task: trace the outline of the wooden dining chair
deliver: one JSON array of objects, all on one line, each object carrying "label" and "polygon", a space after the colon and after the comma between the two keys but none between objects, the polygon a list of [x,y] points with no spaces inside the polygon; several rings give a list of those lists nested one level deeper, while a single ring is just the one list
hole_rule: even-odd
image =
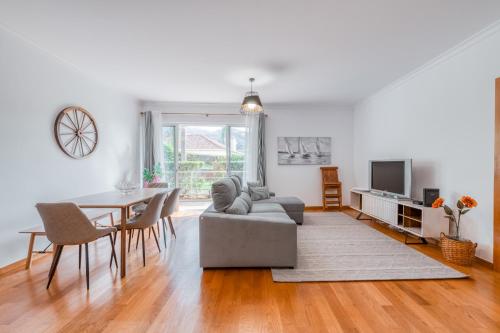
[{"label": "wooden dining chair", "polygon": [[55,245],[55,252],[49,272],[49,279],[46,287],[48,290],[58,265],[64,246],[71,245],[85,245],[86,267],[86,277],[87,289],[89,289],[89,264],[88,243],[92,242],[102,237],[108,236],[111,244],[111,261],[114,260],[117,267],[117,262],[112,235],[117,229],[113,227],[96,228],[86,215],[82,212],[78,206],[73,203],[38,203],[36,207],[42,219],[47,238]]},{"label": "wooden dining chair", "polygon": [[[143,264],[145,267],[145,251],[144,230],[150,228],[153,233],[159,252],[161,252],[161,250],[155,230],[153,226],[159,221],[161,212],[162,210],[163,204],[167,196],[167,192],[157,194],[149,201],[145,210],[141,214],[135,215],[127,221],[125,228],[130,231],[134,230],[138,230],[138,238],[141,234],[142,242]],[[132,234],[133,233],[129,232],[128,243],[129,241],[128,248],[130,251],[130,244],[132,240]],[[117,229],[122,232],[124,232],[121,225],[117,225]],[[114,238],[116,242],[117,231]]]}]

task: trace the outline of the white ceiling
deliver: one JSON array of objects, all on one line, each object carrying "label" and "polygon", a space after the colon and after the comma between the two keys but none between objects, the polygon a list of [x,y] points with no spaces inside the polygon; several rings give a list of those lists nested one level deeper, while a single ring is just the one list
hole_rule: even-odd
[{"label": "white ceiling", "polygon": [[247,77],[256,76],[256,90],[260,92],[263,102],[328,102],[351,104],[369,95],[462,41],[500,18],[500,0],[314,0],[259,0],[251,1],[229,0],[194,1],[190,0],[160,1],[89,0],[85,1],[0,0],[0,23],[49,52],[73,64],[85,73],[145,100],[209,102],[239,102],[247,87]]}]

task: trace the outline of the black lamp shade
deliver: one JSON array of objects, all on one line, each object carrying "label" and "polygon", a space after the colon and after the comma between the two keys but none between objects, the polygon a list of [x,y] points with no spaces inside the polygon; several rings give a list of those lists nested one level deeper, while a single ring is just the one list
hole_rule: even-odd
[{"label": "black lamp shade", "polygon": [[248,114],[255,113],[259,113],[264,111],[263,108],[261,101],[258,94],[255,92],[249,92],[245,97],[242,103],[240,112]]}]

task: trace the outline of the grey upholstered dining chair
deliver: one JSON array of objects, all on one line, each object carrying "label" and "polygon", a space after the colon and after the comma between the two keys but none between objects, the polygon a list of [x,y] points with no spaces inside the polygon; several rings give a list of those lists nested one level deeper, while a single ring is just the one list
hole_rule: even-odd
[{"label": "grey upholstered dining chair", "polygon": [[73,203],[38,203],[36,207],[42,219],[47,237],[56,247],[49,273],[49,278],[46,289],[49,288],[60,259],[63,247],[67,245],[85,245],[86,267],[86,277],[87,289],[89,289],[89,264],[88,243],[96,240],[102,237],[109,236],[111,244],[111,260],[114,260],[117,266],[116,255],[114,249],[114,242],[111,235],[117,229],[113,227],[96,228],[78,206]]},{"label": "grey upholstered dining chair", "polygon": [[[136,214],[142,214],[146,208],[148,201],[145,201],[145,202],[132,206],[132,211]],[[164,182],[159,182],[157,183],[152,183],[148,184],[147,188],[168,188],[168,183]],[[160,228],[158,223],[157,222],[158,237],[160,233]],[[137,249],[139,238],[139,234],[137,237],[137,241],[136,248]],[[133,237],[133,230],[130,231],[131,235],[132,233],[131,237]],[[151,235],[151,228],[149,231],[149,238]]]},{"label": "grey upholstered dining chair", "polygon": [[171,232],[176,239],[176,234],[173,225],[171,216],[175,211],[177,205],[180,192],[180,188],[175,188],[169,194],[165,201],[161,212],[161,216],[163,228],[164,236],[164,243],[166,248],[166,224],[165,217],[168,220]]},{"label": "grey upholstered dining chair", "polygon": [[[126,230],[132,231],[133,230],[138,230],[138,238],[140,233],[142,237],[143,264],[145,267],[145,253],[144,230],[150,228],[153,232],[154,237],[158,248],[161,253],[161,250],[156,233],[153,226],[155,225],[160,218],[160,216],[165,199],[167,196],[167,192],[157,194],[149,201],[145,210],[140,214],[134,216],[128,220],[126,226]],[[128,246],[130,251],[130,246],[132,234],[133,233],[129,232],[129,242]],[[121,225],[117,225],[117,229],[123,232]],[[116,233],[115,234],[115,241],[116,239]]]},{"label": "grey upholstered dining chair", "polygon": [[[141,214],[145,209],[148,202],[146,201],[147,202],[140,203],[136,205],[132,206],[132,210],[137,214]],[[148,184],[147,188],[168,188],[168,183],[164,182],[160,182],[158,183],[152,183]]]}]

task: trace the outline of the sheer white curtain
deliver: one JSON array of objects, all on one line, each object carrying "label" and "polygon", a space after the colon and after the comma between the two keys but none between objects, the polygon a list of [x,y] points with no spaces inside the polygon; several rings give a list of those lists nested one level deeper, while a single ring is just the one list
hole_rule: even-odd
[{"label": "sheer white curtain", "polygon": [[247,127],[248,133],[246,144],[245,155],[245,170],[243,182],[245,183],[248,181],[257,181],[257,172],[258,150],[258,139],[259,115],[245,115],[245,126]]}]

